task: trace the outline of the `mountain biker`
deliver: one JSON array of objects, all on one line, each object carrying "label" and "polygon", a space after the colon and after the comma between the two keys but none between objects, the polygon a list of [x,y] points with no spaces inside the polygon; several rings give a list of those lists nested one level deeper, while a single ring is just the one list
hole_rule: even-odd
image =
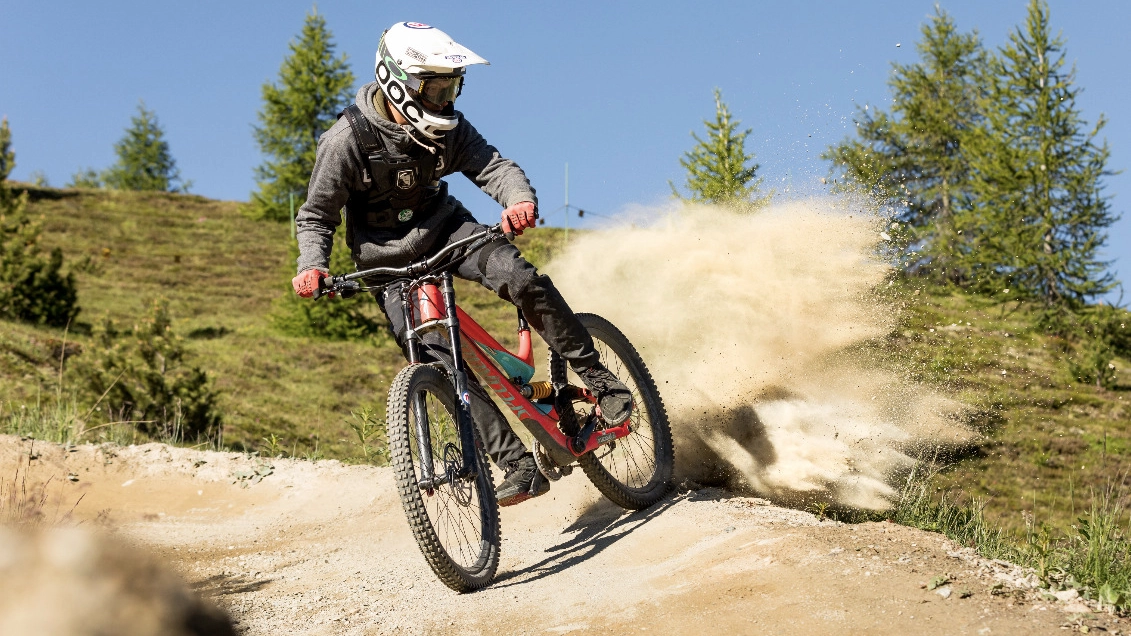
[{"label": "mountain biker", "polygon": [[[334,232],[342,222],[341,209],[345,208],[346,240],[357,268],[402,267],[441,249],[446,245],[486,229],[448,192],[444,176],[460,171],[502,206],[502,230],[519,234],[535,225],[538,216],[536,195],[523,171],[513,161],[503,158],[454,107],[468,66],[489,63],[439,30],[421,23],[401,22],[383,32],[376,56],[375,81],[363,86],[335,125],[320,137],[306,200],[296,217],[299,254],[293,288],[301,297],[310,297],[327,274]],[[453,274],[482,284],[521,309],[532,327],[567,361],[597,399],[601,417],[615,426],[629,417],[632,407],[630,390],[601,363],[591,337],[547,276],[538,273],[507,240],[500,238],[467,255]],[[489,457],[506,472],[496,492],[500,506],[512,505],[547,492],[550,484],[539,473],[533,458],[479,382],[469,376],[472,414]],[[408,356],[399,288],[393,286],[378,299],[396,339]],[[443,337],[434,330],[422,337],[421,361],[452,361]]]}]

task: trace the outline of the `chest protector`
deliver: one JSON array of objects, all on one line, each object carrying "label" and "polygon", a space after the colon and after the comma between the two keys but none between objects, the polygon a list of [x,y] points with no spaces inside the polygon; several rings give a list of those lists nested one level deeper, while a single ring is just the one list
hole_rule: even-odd
[{"label": "chest protector", "polygon": [[358,106],[353,103],[339,115],[347,118],[364,160],[363,181],[368,185],[368,189],[351,193],[346,205],[348,218],[373,228],[397,228],[413,226],[433,212],[441,187],[439,177],[443,168],[443,157],[416,146],[411,150],[414,154],[401,154],[387,150],[384,143],[371,128]]}]

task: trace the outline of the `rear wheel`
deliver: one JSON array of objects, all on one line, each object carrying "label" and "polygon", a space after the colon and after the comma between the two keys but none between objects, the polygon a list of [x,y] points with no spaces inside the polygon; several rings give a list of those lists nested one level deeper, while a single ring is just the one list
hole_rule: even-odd
[{"label": "rear wheel", "polygon": [[[627,509],[643,509],[659,501],[669,491],[674,465],[674,453],[670,427],[662,401],[654,381],[636,350],[622,333],[608,321],[596,315],[583,313],[577,315],[589,332],[604,365],[632,391],[634,407],[630,417],[632,433],[580,457],[579,464],[598,490],[616,504]],[[583,383],[560,356],[551,352],[550,374],[553,384],[567,383],[583,388]],[[584,421],[593,407],[586,401],[575,401],[573,405],[577,422]],[[595,434],[608,427],[602,423]]]},{"label": "rear wheel", "polygon": [[[488,464],[479,450],[477,477],[469,479],[447,479],[462,466],[462,453],[457,424],[454,387],[446,375],[433,366],[416,364],[404,368],[396,377],[390,389],[387,413],[390,459],[396,476],[398,492],[415,539],[433,571],[444,584],[461,593],[487,586],[495,575],[499,562],[500,534],[498,508]],[[439,480],[432,487],[422,486],[426,466],[431,466],[433,476]],[[430,444],[421,444],[420,439],[426,433]]]}]

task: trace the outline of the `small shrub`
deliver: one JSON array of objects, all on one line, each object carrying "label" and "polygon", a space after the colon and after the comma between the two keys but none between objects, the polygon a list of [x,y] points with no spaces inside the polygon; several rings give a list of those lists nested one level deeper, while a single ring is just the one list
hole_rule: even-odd
[{"label": "small shrub", "polygon": [[1054,324],[1057,333],[1063,334],[1066,342],[1066,360],[1069,372],[1074,380],[1081,383],[1093,384],[1106,389],[1113,389],[1118,381],[1115,357],[1131,355],[1131,331],[1126,326],[1131,320],[1131,313],[1119,308],[1103,305],[1097,305],[1082,308],[1065,316]]},{"label": "small shrub", "polygon": [[378,417],[371,407],[363,407],[358,411],[351,412],[351,418],[347,423],[354,432],[361,451],[361,457],[365,463],[370,464],[387,465],[389,457],[386,439],[387,433],[386,422]]},{"label": "small shrub", "polygon": [[[273,303],[270,319],[274,328],[284,335],[332,340],[347,340],[367,338],[383,332],[383,321],[379,321],[364,311],[368,295],[360,295],[352,299],[322,298],[316,300],[300,298],[296,295],[288,281],[285,291]],[[346,244],[340,235],[335,237],[334,248],[331,255],[331,273],[340,274],[355,270]],[[292,246],[291,254],[297,258],[297,248]]]},{"label": "small shrub", "polygon": [[73,188],[99,189],[103,187],[103,183],[100,173],[91,167],[79,170],[75,173],[66,187]]},{"label": "small shrub", "polygon": [[78,361],[78,371],[87,392],[105,406],[110,416],[132,423],[148,435],[174,443],[184,440],[209,439],[217,435],[220,421],[216,406],[216,392],[202,368],[185,364],[183,342],[173,332],[166,300],[154,300],[144,317],[128,329],[107,318],[95,332],[95,343]]},{"label": "small shrub", "polygon": [[14,154],[10,148],[10,132],[5,118],[0,124],[0,230],[0,318],[61,327],[71,322],[79,312],[76,289],[73,274],[63,272],[63,252],[57,248],[45,255],[40,244],[42,228],[39,220],[33,218],[27,213],[27,193],[17,196],[6,183],[7,175],[14,166]]}]

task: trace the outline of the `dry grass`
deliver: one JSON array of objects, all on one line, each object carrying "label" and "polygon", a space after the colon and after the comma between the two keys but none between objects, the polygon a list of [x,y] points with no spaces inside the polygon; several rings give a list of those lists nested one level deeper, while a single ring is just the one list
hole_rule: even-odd
[{"label": "dry grass", "polygon": [[34,439],[30,444],[26,453],[21,453],[15,464],[11,477],[0,476],[0,525],[13,526],[48,526],[63,525],[70,522],[74,511],[84,498],[81,494],[69,507],[65,507],[61,492],[56,495],[53,500],[50,494],[52,484],[55,480],[54,475],[41,482],[31,478],[32,463],[37,456]]}]

